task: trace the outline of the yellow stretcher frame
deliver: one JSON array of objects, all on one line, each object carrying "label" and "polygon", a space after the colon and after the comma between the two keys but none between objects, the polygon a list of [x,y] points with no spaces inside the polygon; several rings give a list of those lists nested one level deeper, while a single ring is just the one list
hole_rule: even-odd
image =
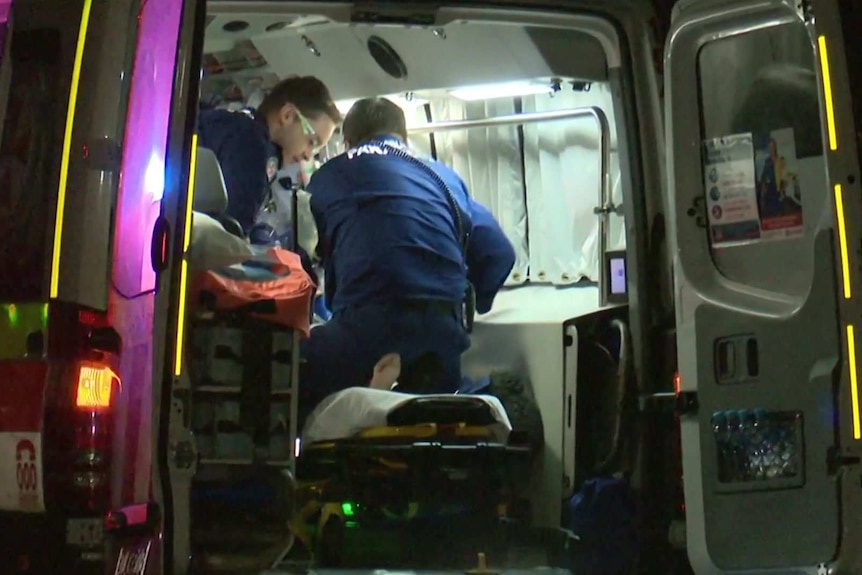
[{"label": "yellow stretcher frame", "polygon": [[[471,426],[464,423],[443,425],[431,423],[408,426],[382,426],[366,429],[347,441],[329,441],[317,443],[303,448],[300,457],[319,454],[336,449],[346,444],[358,446],[379,444],[398,445],[407,442],[437,440],[444,445],[462,445],[464,440],[472,440],[478,443],[494,442],[495,438],[493,430],[488,426]],[[332,480],[328,478],[305,482],[297,481],[296,491],[297,499],[304,499],[305,503],[300,507],[295,509],[288,523],[288,528],[295,538],[303,544],[314,562],[315,556],[315,537],[312,532],[319,534],[323,532],[323,528],[333,516],[345,522],[345,517],[341,501],[324,501],[326,487]],[[393,469],[406,469],[407,465],[393,461],[383,456],[375,456],[374,459],[383,466]],[[411,520],[418,512],[419,506],[417,502],[409,502],[407,512],[402,519]],[[508,505],[502,501],[497,507],[497,513],[500,518],[506,518],[508,511]],[[318,517],[317,521],[313,521],[314,516]],[[303,493],[307,497],[299,497]]]}]

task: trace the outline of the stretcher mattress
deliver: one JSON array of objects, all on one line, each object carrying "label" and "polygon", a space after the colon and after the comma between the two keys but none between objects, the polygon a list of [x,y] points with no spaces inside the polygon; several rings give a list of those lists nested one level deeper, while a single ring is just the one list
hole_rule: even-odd
[{"label": "stretcher mattress", "polygon": [[502,404],[496,397],[488,396],[444,395],[416,395],[369,388],[354,387],[330,395],[308,416],[301,440],[306,445],[327,441],[333,441],[350,438],[367,429],[386,426],[388,414],[416,398],[444,398],[448,401],[462,399],[466,401],[472,399],[479,399],[488,405],[496,422],[492,427],[496,439],[503,444],[507,441],[512,426]]}]

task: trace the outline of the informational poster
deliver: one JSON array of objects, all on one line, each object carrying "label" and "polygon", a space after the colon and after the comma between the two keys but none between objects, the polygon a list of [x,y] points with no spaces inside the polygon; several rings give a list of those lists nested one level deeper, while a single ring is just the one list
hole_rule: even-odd
[{"label": "informational poster", "polygon": [[712,247],[722,247],[760,241],[782,240],[802,236],[803,230],[802,190],[799,181],[794,135],[792,127],[768,132],[731,135],[704,141],[704,186]]},{"label": "informational poster", "polygon": [[267,62],[263,55],[259,52],[251,40],[246,39],[238,42],[230,49],[204,55],[203,66],[207,73],[212,74],[219,74],[225,72],[233,72],[263,67],[266,66]]},{"label": "informational poster", "polygon": [[777,240],[797,237],[803,234],[802,190],[799,181],[794,135],[792,127],[765,133],[754,134],[757,193],[761,224],[761,237],[765,240]]},{"label": "informational poster", "polygon": [[750,134],[738,134],[710,140],[705,143],[705,186],[710,234],[713,246],[758,240],[761,234],[761,230],[755,185],[754,145]]}]

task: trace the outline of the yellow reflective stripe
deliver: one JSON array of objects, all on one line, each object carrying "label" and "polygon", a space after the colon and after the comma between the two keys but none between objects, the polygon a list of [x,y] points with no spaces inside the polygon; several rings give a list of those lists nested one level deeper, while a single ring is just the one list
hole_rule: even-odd
[{"label": "yellow reflective stripe", "polygon": [[80,76],[91,10],[92,0],[84,0],[84,4],[81,18],[73,68],[66,122],[60,172],[54,236],[50,286],[49,297],[54,298],[58,297],[60,262],[62,244],[63,228],[73,130],[80,80]]},{"label": "yellow reflective stripe", "polygon": [[174,372],[176,376],[181,375],[182,371],[183,348],[186,317],[187,288],[189,271],[188,266],[188,252],[191,238],[197,153],[198,137],[196,133],[192,137],[191,156],[188,181],[187,201],[185,213],[185,227],[183,231],[183,254],[180,266],[180,287],[176,336]]}]

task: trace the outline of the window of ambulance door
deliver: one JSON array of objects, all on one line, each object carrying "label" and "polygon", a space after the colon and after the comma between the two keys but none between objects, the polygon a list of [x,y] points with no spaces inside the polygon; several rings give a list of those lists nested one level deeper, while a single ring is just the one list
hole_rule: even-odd
[{"label": "window of ambulance door", "polygon": [[[14,2],[10,11],[12,22],[5,39],[6,48],[3,54],[0,90],[0,105],[4,110],[0,144],[0,302],[16,302],[37,301],[47,297],[54,226],[54,210],[56,203],[66,115],[75,53],[74,34],[68,46],[59,29],[39,25],[38,20],[32,17],[36,3],[19,0]],[[81,13],[81,1],[63,0],[63,11],[69,13],[63,24],[78,29]]]},{"label": "window of ambulance door", "polygon": [[[819,219],[829,200],[826,165],[823,151],[814,49],[804,25],[799,23],[754,31],[707,43],[700,52],[698,60],[705,166],[716,157],[754,156],[753,165],[747,166],[736,190],[712,181],[710,170],[705,170],[706,218],[713,260],[721,273],[730,280],[800,298],[807,294],[813,272],[812,258],[800,256],[812,240]],[[747,245],[744,258],[737,250],[728,248]],[[720,152],[715,146],[731,146]],[[753,178],[755,190],[747,182]]]}]

